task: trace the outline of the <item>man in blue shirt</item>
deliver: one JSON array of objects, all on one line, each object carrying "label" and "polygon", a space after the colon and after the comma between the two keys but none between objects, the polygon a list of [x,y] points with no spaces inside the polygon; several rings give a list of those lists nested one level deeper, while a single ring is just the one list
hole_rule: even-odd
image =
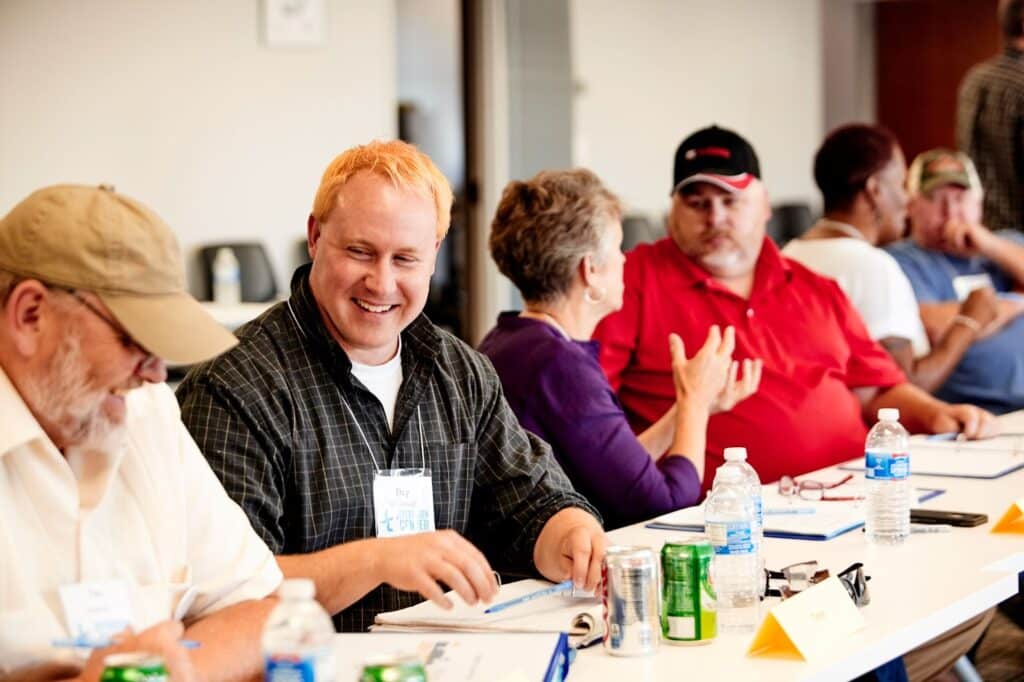
[{"label": "man in blue shirt", "polygon": [[[962,324],[972,329],[979,339],[968,350],[936,395],[946,401],[971,403],[998,413],[1024,408],[1024,316],[1024,298],[1018,292],[1024,290],[1024,237],[1014,231],[992,232],[981,223],[982,188],[972,161],[963,153],[934,149],[917,156],[908,173],[910,200],[910,238],[886,248],[910,279],[927,333],[933,339],[941,336],[950,324]],[[975,320],[959,315],[959,305],[974,288],[993,287],[1000,297],[998,316],[982,329]]]}]

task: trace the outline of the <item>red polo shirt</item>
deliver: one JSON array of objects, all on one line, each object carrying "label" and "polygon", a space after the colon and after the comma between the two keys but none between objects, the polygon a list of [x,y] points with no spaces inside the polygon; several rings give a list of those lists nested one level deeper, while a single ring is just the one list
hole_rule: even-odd
[{"label": "red polo shirt", "polygon": [[593,337],[601,342],[601,365],[618,394],[635,431],[644,430],[674,404],[668,336],[673,331],[683,338],[687,355],[692,357],[704,343],[710,325],[735,326],[737,343],[733,359],[761,358],[765,365],[758,392],[726,413],[716,414],[709,421],[704,488],[709,488],[726,446],[745,446],[749,460],[764,483],[774,481],[787,474],[798,475],[862,455],[866,431],[859,402],[850,389],[857,387],[889,387],[906,381],[903,373],[881,346],[871,339],[860,317],[836,283],[783,256],[767,237],[757,261],[751,297],[748,301],[731,292],[683,254],[669,237],[656,243],[640,245],[629,254],[625,265],[625,296],[623,309],[603,319]]}]

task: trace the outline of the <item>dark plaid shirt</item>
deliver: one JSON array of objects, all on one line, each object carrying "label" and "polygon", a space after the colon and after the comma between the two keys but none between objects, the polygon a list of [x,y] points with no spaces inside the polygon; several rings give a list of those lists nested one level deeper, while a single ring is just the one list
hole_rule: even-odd
[{"label": "dark plaid shirt", "polygon": [[[388,468],[424,466],[418,419],[421,414],[426,466],[431,470],[436,528],[457,530],[479,547],[497,569],[531,573],[533,546],[544,524],[557,511],[572,506],[594,511],[574,490],[545,443],[522,429],[504,399],[498,378],[486,358],[420,316],[402,332],[403,379],[390,432],[382,404],[352,376],[349,358],[327,333],[308,285],[309,265],[299,269],[292,280],[292,297],[238,330],[240,345],[218,358],[193,369],[178,389],[183,420],[228,491],[275,554],[309,553],[375,534],[372,499],[374,463],[345,403],[351,408],[378,462],[386,461]],[[418,595],[381,586],[334,618],[337,627],[346,631],[366,630],[376,613],[407,607],[421,600]]]},{"label": "dark plaid shirt", "polygon": [[983,215],[985,225],[994,230],[1020,229],[1024,223],[1024,53],[1008,47],[1004,53],[972,68],[962,83],[959,94],[957,116],[957,144],[975,163],[985,191]]}]

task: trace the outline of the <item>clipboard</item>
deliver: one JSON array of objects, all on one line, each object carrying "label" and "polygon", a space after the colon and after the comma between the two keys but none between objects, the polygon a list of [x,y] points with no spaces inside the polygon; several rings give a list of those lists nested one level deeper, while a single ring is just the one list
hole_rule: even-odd
[{"label": "clipboard", "polygon": [[[791,503],[788,498],[781,498],[771,486],[765,486],[763,494],[763,504],[766,511],[790,503],[796,510],[811,509],[812,513],[775,514],[767,513],[764,517],[764,537],[813,541],[826,541],[862,527],[865,523],[865,509],[863,501],[855,502],[820,501],[812,502],[798,499]],[[659,530],[704,532],[704,506],[700,505],[675,511],[657,518],[644,527]],[[944,489],[916,488],[918,504],[945,493]]]},{"label": "clipboard", "polygon": [[[1017,435],[1007,435],[976,441],[943,441],[914,436],[910,440],[910,459],[911,475],[965,478],[992,480],[1024,468],[1024,437]],[[840,465],[840,469],[851,471],[864,471],[863,458]]]},{"label": "clipboard", "polygon": [[[563,592],[526,602],[495,613],[486,613],[487,605],[468,606],[453,592],[447,593],[454,605],[451,610],[445,610],[428,600],[404,609],[377,614],[371,630],[375,632],[394,632],[433,631],[482,633],[568,633],[571,647],[583,647],[604,636],[603,603],[598,597],[573,597]],[[502,585],[495,603],[508,601],[550,586],[548,581],[529,579]]]}]

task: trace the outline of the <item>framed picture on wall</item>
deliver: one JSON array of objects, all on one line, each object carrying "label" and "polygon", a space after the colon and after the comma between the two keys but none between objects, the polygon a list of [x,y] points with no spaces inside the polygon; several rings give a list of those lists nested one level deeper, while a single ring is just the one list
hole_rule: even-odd
[{"label": "framed picture on wall", "polygon": [[325,0],[262,0],[262,10],[263,34],[265,44],[270,47],[316,47],[324,44],[326,31],[325,26],[326,17]]}]

